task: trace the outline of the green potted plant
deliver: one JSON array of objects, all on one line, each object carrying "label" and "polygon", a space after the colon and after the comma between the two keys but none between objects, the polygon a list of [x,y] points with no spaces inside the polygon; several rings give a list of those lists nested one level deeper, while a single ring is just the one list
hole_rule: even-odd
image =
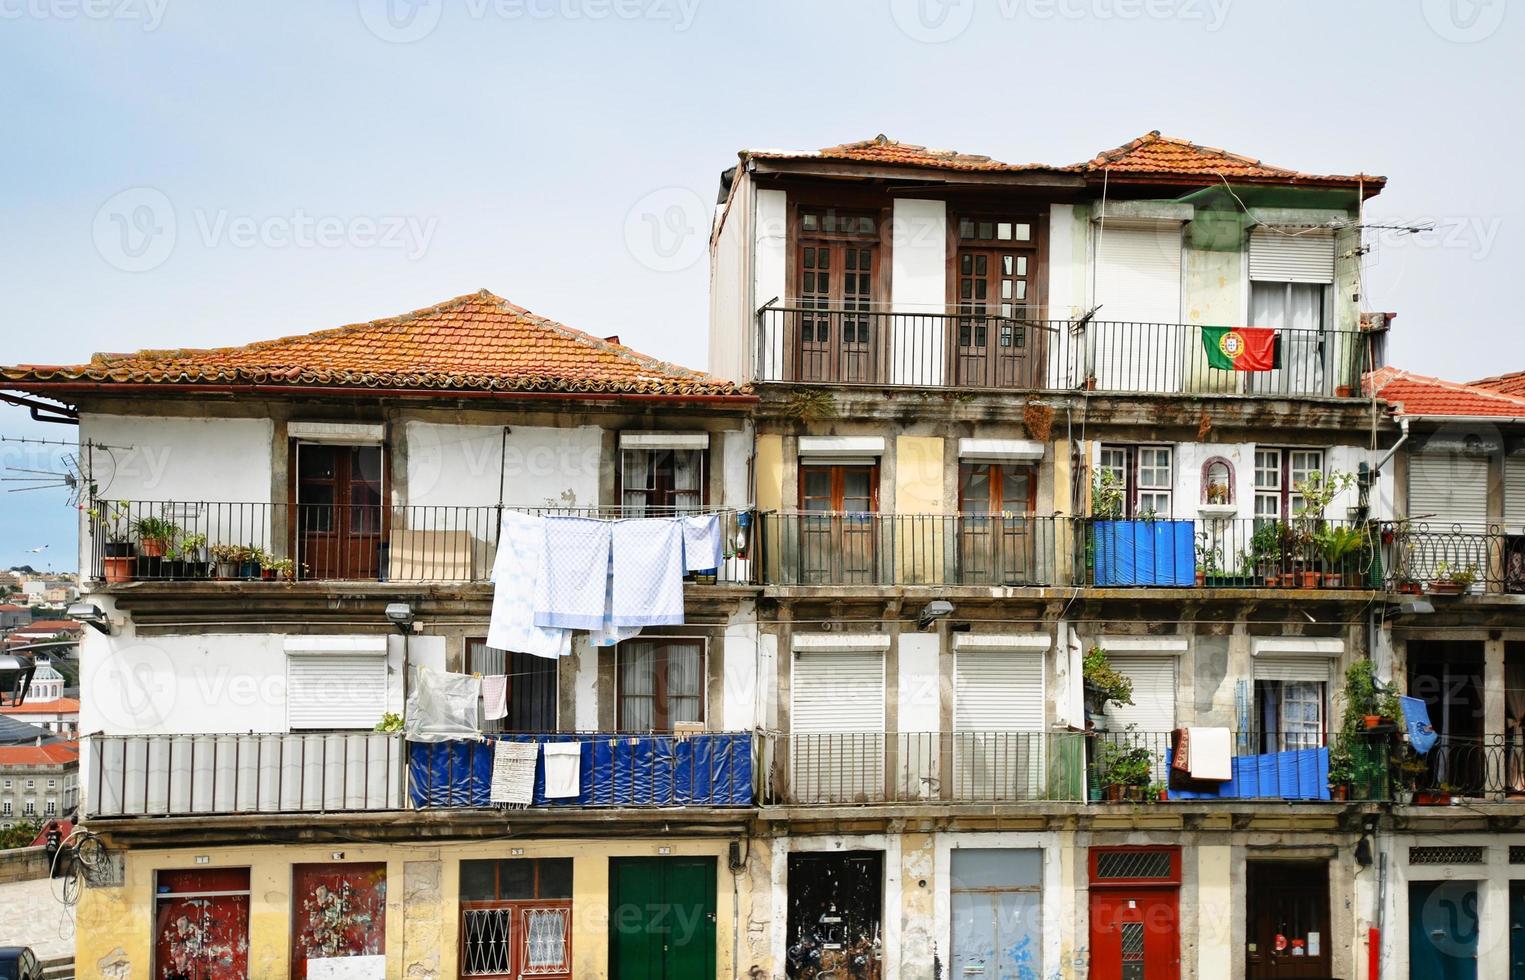
[{"label": "green potted plant", "polygon": [[209,573],[209,564],[207,554],[207,538],[205,534],[191,534],[183,537],[179,543],[180,557],[184,563],[183,570],[185,577],[192,579],[206,578]]},{"label": "green potted plant", "polygon": [[86,511],[90,521],[91,533],[102,535],[102,577],[108,583],[118,583],[132,580],[136,567],[136,550],[130,538],[131,524],[126,508],[98,500]]},{"label": "green potted plant", "polygon": [[166,518],[154,516],[139,517],[131,526],[138,539],[138,547],[141,557],[162,558],[166,550],[180,532],[180,528]]},{"label": "green potted plant", "polygon": [[292,558],[278,558],[262,552],[259,561],[263,580],[274,580],[293,581],[295,574],[295,564]]},{"label": "green potted plant", "polygon": [[1282,576],[1286,573],[1285,556],[1282,545],[1283,539],[1283,526],[1280,521],[1272,520],[1257,525],[1252,533],[1248,550],[1249,566],[1262,577],[1266,587],[1275,588],[1281,585]]},{"label": "green potted plant", "polygon": [[251,549],[240,545],[216,544],[209,549],[214,565],[215,576],[220,579],[234,579],[240,577],[242,565],[249,557]]},{"label": "green potted plant", "polygon": [[1472,565],[1465,566],[1453,565],[1447,561],[1441,561],[1435,565],[1435,576],[1428,585],[1427,591],[1433,594],[1444,595],[1459,595],[1469,590],[1477,579],[1477,567]]},{"label": "green potted plant", "polygon": [[1314,540],[1323,555],[1325,566],[1321,583],[1327,588],[1340,588],[1350,585],[1351,573],[1347,570],[1356,563],[1351,561],[1351,556],[1359,554],[1365,545],[1365,534],[1361,528],[1350,526],[1323,527],[1314,533]]},{"label": "green potted plant", "polygon": [[1128,733],[1121,738],[1104,738],[1099,746],[1098,779],[1108,802],[1118,802],[1126,799],[1138,801],[1144,798],[1145,789],[1152,781],[1156,758],[1150,750],[1133,736],[1133,726],[1129,726]]},{"label": "green potted plant", "polygon": [[171,540],[165,548],[160,561],[158,572],[158,577],[166,579],[181,579],[186,577],[182,543],[177,540]]},{"label": "green potted plant", "polygon": [[1209,532],[1203,530],[1196,533],[1195,553],[1197,562],[1196,573],[1196,583],[1199,588],[1208,584],[1210,579],[1221,578],[1222,571],[1223,553],[1221,546],[1214,542]]},{"label": "green potted plant", "polygon": [[1101,719],[1107,704],[1132,705],[1133,681],[1113,667],[1105,650],[1100,645],[1093,645],[1083,658],[1083,686],[1086,711],[1090,720]]}]

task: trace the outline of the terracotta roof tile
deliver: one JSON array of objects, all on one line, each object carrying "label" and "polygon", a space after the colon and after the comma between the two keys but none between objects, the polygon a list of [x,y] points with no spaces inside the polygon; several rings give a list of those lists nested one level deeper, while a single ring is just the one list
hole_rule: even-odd
[{"label": "terracotta roof tile", "polygon": [[9,716],[32,714],[78,714],[80,707],[80,700],[73,698],[64,697],[47,701],[39,701],[27,700],[19,705],[8,705],[0,709],[0,713]]},{"label": "terracotta roof tile", "polygon": [[1470,382],[1472,386],[1485,388],[1511,396],[1525,398],[1525,371],[1517,371]]},{"label": "terracotta roof tile", "polygon": [[1366,375],[1365,390],[1394,405],[1399,415],[1504,418],[1525,418],[1525,397],[1516,397],[1483,387],[1446,381],[1437,378],[1415,374],[1388,366]]},{"label": "terracotta roof tile", "polygon": [[880,134],[873,138],[824,148],[818,151],[752,150],[743,151],[741,156],[763,159],[790,160],[822,159],[976,172],[1062,171],[1072,169],[1041,164],[1008,164],[983,155],[968,154],[895,141]]},{"label": "terracotta roof tile", "polygon": [[65,741],[41,745],[0,746],[0,766],[51,765],[65,765],[79,762],[79,746],[77,741]]},{"label": "terracotta roof tile", "polygon": [[235,347],[200,349],[144,350],[129,354],[96,354],[88,364],[71,366],[25,365],[0,368],[0,382],[24,390],[45,390],[51,385],[84,382],[131,385],[170,383],[328,386],[336,388],[454,390],[681,395],[735,395],[740,390],[733,384],[656,359],[544,318],[482,290],[399,316]]},{"label": "terracotta roof tile", "polygon": [[1259,160],[1217,148],[1202,146],[1183,139],[1163,136],[1156,130],[1111,150],[1104,151],[1078,167],[1090,173],[1108,172],[1113,175],[1130,175],[1179,178],[1204,177],[1258,182],[1295,183],[1351,186],[1363,183],[1374,190],[1385,184],[1386,178],[1367,175],[1314,175],[1263,163]]}]

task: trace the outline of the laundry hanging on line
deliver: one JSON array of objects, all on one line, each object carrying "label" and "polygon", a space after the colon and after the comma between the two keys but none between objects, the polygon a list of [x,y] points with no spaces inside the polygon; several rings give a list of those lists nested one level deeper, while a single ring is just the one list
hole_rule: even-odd
[{"label": "laundry hanging on line", "polygon": [[545,541],[543,517],[512,511],[504,511],[500,524],[499,540],[492,575],[495,584],[487,644],[490,648],[555,659],[570,654],[570,631],[537,626],[534,620],[536,590],[542,567],[542,553]]}]

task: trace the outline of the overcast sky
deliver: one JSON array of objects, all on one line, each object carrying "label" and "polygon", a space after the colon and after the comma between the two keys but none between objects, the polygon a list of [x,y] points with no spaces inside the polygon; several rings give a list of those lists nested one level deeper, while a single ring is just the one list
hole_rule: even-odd
[{"label": "overcast sky", "polygon": [[[1422,237],[1382,232],[1375,242],[1364,307],[1399,312],[1392,358],[1400,365],[1461,380],[1525,366],[1515,312],[1522,260],[1520,196],[1511,185],[1522,149],[1522,0],[1371,0],[1336,4],[1282,0],[775,0],[332,0],[247,4],[149,0],[0,0],[0,301],[6,362],[75,362],[98,350],[233,344],[386,316],[485,287],[537,312],[691,366],[705,366],[707,277],[703,238],[719,175],[743,146],[813,148],[876,135],[1023,162],[1073,163],[1153,129],[1316,173],[1385,173],[1391,185],[1369,208],[1368,221],[1437,224]],[[73,529],[60,492],[0,494],[0,565],[29,560],[28,549],[48,544],[42,563],[68,568]],[[71,429],[30,424],[22,410],[0,407],[0,434],[70,437]],[[53,466],[49,450],[0,444],[5,466]]]}]

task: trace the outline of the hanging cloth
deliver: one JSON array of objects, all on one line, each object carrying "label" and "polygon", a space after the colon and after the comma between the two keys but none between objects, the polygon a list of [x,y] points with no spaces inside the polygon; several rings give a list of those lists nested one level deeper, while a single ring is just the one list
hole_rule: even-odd
[{"label": "hanging cloth", "polygon": [[718,569],[723,561],[722,539],[718,515],[709,514],[683,517],[684,565],[686,572],[706,572]]},{"label": "hanging cloth", "polygon": [[547,799],[577,797],[580,793],[581,742],[544,743],[542,747],[544,766],[544,794]]},{"label": "hanging cloth", "polygon": [[507,716],[507,702],[508,680],[507,675],[490,675],[482,677],[483,718],[488,721],[499,720]]},{"label": "hanging cloth", "polygon": [[486,645],[496,649],[524,653],[547,658],[559,658],[570,654],[570,634],[567,630],[538,627],[534,621],[534,601],[544,545],[544,517],[505,510],[501,519],[498,545],[492,575],[495,586]]},{"label": "hanging cloth", "polygon": [[1418,698],[1401,696],[1399,700],[1411,746],[1419,755],[1426,755],[1434,746],[1438,736],[1429,719],[1426,702]]},{"label": "hanging cloth", "polygon": [[611,522],[579,517],[547,517],[544,521],[544,546],[541,556],[540,573],[535,583],[534,620],[535,626],[596,631],[603,627],[611,541]]},{"label": "hanging cloth", "polygon": [[612,599],[612,621],[615,626],[681,625],[684,621],[684,524],[682,518],[620,520],[615,524],[613,542],[614,585]]}]

